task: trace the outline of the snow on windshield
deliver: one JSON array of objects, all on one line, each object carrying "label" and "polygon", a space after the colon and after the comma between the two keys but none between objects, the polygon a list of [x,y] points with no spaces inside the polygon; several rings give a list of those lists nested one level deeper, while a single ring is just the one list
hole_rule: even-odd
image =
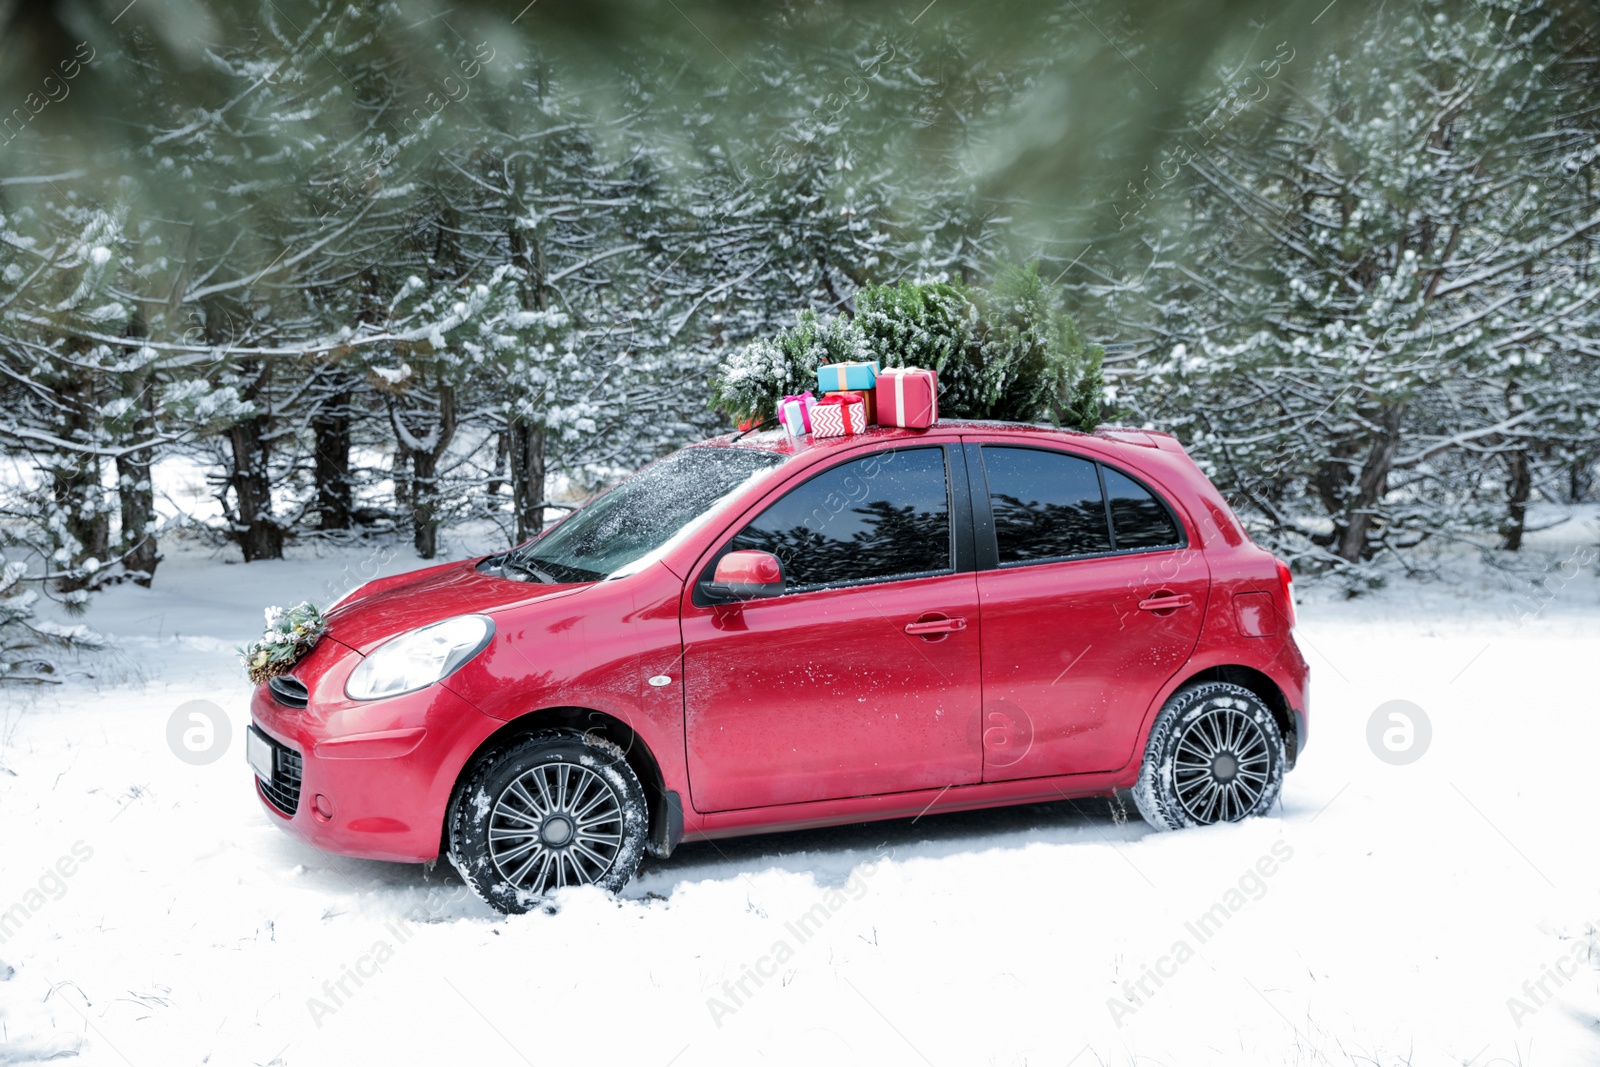
[{"label": "snow on windshield", "polygon": [[745,479],[715,500],[698,516],[683,526],[665,542],[649,553],[613,572],[609,577],[620,578],[635,573],[662,558],[703,526],[726,506],[728,502],[742,494],[744,490],[765,477],[775,464],[769,464],[753,470]]},{"label": "snow on windshield", "polygon": [[669,455],[605,493],[555,527],[523,552],[521,557],[559,581],[591,581],[623,577],[639,571],[664,556],[721,510],[728,502],[782,463],[785,457],[761,450],[719,447],[692,447]]}]

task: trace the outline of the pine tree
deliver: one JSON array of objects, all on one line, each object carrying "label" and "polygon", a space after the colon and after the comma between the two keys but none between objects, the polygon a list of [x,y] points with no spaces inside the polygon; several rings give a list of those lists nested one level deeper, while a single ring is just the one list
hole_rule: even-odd
[{"label": "pine tree", "polygon": [[1518,544],[1529,494],[1594,439],[1595,418],[1580,400],[1597,387],[1591,335],[1600,303],[1594,271],[1600,231],[1594,196],[1597,96],[1593,50],[1548,3],[1499,0],[1480,11],[1443,0],[1378,9],[1351,30],[1347,47],[1279,63],[1285,90],[1244,108],[1238,86],[1212,97],[1199,114],[1225,117],[1196,127],[1157,168],[1171,186],[1151,187],[1152,211],[1128,232],[1119,274],[1079,286],[1086,307],[1106,309],[1133,348],[1113,376],[1149,420],[1180,433],[1241,507],[1258,519],[1286,553],[1337,568],[1364,570],[1368,562],[1439,537]]}]

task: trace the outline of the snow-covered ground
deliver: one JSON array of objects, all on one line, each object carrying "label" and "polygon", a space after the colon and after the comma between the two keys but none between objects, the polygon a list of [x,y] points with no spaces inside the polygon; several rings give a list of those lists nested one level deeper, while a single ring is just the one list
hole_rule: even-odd
[{"label": "snow-covered ground", "polygon": [[[1593,523],[1572,523],[1539,543],[1552,567],[1544,591],[1529,598],[1495,575],[1455,585],[1402,583],[1357,602],[1314,593],[1302,608],[1300,638],[1314,669],[1312,743],[1272,819],[1161,835],[1103,801],[1063,803],[687,846],[669,861],[651,862],[619,900],[588,890],[566,892],[549,912],[502,918],[468,895],[451,872],[325,856],[284,835],[258,807],[241,751],[248,690],[231,649],[258,632],[263,604],[332,597],[353,579],[413,565],[406,549],[299,550],[299,560],[241,566],[194,544],[170,543],[154,590],[116,589],[94,600],[86,621],[116,640],[113,650],[78,662],[63,685],[38,694],[0,693],[0,980],[0,1064],[70,1057],[90,1065],[437,1063],[537,1064],[560,1058],[653,1065],[778,1063],[1035,1064],[1592,1064],[1600,1061],[1600,867],[1594,839],[1593,764],[1600,745],[1600,701],[1591,677],[1600,638]],[[232,730],[221,760],[199,767],[175,757],[167,738],[173,711],[193,699],[224,707]],[[1369,718],[1388,700],[1413,701],[1432,724],[1421,758],[1394,766],[1368,746]]]}]

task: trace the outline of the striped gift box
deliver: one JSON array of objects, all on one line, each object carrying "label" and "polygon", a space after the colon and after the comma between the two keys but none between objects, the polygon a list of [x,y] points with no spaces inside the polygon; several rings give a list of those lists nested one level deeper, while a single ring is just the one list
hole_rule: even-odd
[{"label": "striped gift box", "polygon": [[812,436],[817,438],[847,436],[862,433],[866,428],[866,408],[861,397],[852,393],[835,393],[824,397],[813,409],[811,415]]},{"label": "striped gift box", "polygon": [[865,419],[868,426],[877,424],[878,420],[876,416],[877,407],[875,390],[845,390],[831,393],[826,395],[849,396],[859,397],[863,402],[865,409]]}]

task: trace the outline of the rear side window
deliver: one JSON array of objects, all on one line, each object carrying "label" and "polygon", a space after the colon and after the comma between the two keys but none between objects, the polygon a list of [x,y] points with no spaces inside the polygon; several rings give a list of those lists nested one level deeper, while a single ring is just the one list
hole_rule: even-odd
[{"label": "rear side window", "polygon": [[938,447],[880,452],[832,468],[785,494],[742,530],[727,547],[731,550],[758,549],[778,556],[792,591],[841,584],[882,580],[953,571],[952,527],[944,449]]},{"label": "rear side window", "polygon": [[1106,493],[1115,533],[1115,542],[1118,550],[1172,546],[1182,543],[1181,535],[1168,509],[1147,490],[1127,476],[1108,467],[1103,467]]},{"label": "rear side window", "polygon": [[982,451],[998,552],[1000,566],[1132,550],[1182,545],[1183,537],[1168,508],[1148,490],[1121,472],[1081,457],[1039,449],[985,446]]},{"label": "rear side window", "polygon": [[1096,464],[1082,458],[1033,449],[985,447],[983,457],[1001,565],[1081,555],[1111,552],[1112,547]]}]

